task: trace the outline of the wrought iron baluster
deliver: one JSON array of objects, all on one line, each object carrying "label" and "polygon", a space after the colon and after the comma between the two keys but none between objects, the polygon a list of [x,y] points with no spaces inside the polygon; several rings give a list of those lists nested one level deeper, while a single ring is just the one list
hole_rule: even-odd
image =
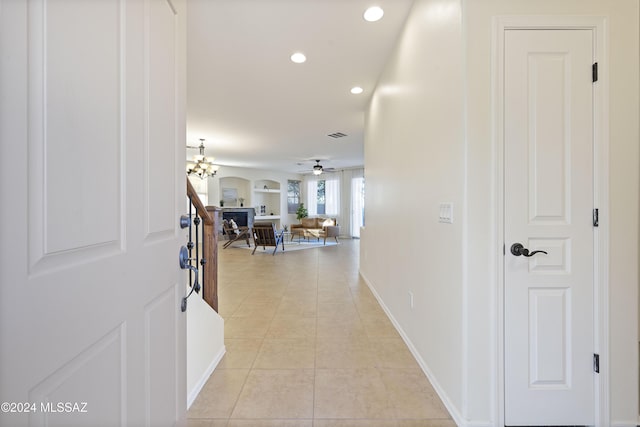
[{"label": "wrought iron baluster", "polygon": [[[188,231],[189,229],[188,236],[188,240],[187,247],[189,254],[189,259],[193,258],[192,257],[192,250],[193,246],[192,235],[192,222],[194,221],[190,221],[189,224]],[[192,197],[188,195],[189,201],[189,217],[193,219],[193,208]],[[193,283],[192,272],[193,271],[189,270],[189,284]]]},{"label": "wrought iron baluster", "polygon": [[[201,266],[200,270],[202,273],[202,283],[205,283],[206,277],[206,272],[204,267],[207,261],[205,257],[205,252],[204,247],[206,246],[205,235],[205,227],[203,223],[203,227],[201,229],[202,237],[201,239],[203,247],[203,252],[202,259],[198,260]],[[204,300],[205,297],[205,290],[203,286],[202,291],[202,295],[201,295]]]},{"label": "wrought iron baluster", "polygon": [[198,210],[196,207],[196,213],[193,223],[194,221],[195,227],[195,253],[196,267],[200,259],[199,240],[200,221],[201,222]]}]

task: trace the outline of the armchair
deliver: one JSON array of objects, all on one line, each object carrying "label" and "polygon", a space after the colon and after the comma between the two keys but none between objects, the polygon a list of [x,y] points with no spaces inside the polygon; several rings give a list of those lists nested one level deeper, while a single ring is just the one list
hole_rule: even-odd
[{"label": "armchair", "polygon": [[282,245],[282,249],[284,252],[284,233],[282,232],[278,233],[274,223],[254,223],[253,232],[254,243],[255,245],[252,255],[254,254],[258,246],[263,246],[263,250],[266,250],[266,246],[275,246],[272,255],[275,255],[279,245]]},{"label": "armchair", "polygon": [[239,240],[245,240],[248,246],[250,247],[250,242],[249,240],[251,236],[249,227],[237,226],[234,221],[230,222],[226,220],[223,220],[223,229],[229,240],[222,246],[224,250],[235,242]]}]

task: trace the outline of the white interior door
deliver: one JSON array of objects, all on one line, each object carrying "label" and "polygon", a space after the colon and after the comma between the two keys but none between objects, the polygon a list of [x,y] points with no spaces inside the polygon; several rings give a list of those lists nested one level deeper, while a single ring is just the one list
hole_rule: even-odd
[{"label": "white interior door", "polygon": [[[591,30],[507,30],[504,39],[504,148],[505,152],[504,201],[505,270],[504,274],[505,406],[505,425],[589,425],[594,423],[594,379],[593,375],[594,331],[594,248],[592,214],[593,204],[593,87],[592,79],[593,35]],[[529,256],[512,254],[511,246],[518,242],[530,251],[547,251]]]},{"label": "white interior door", "polygon": [[0,426],[171,426],[184,417],[186,400],[184,343],[185,319],[179,308],[185,280],[178,267],[179,232],[178,221],[185,199],[184,156],[184,6],[181,1],[154,0],[131,2],[116,0],[74,1],[62,0],[0,1],[0,186],[1,194],[0,217],[0,402],[12,402],[0,412]]}]

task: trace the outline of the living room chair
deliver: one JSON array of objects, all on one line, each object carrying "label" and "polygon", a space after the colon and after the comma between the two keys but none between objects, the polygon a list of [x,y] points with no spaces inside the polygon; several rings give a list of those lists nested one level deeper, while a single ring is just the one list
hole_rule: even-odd
[{"label": "living room chair", "polygon": [[238,226],[232,227],[235,222],[231,224],[228,220],[223,220],[223,229],[229,240],[222,246],[224,250],[235,242],[241,240],[246,240],[247,246],[250,247],[250,243],[251,231],[249,227],[243,226]]},{"label": "living room chair", "polygon": [[252,255],[254,254],[258,246],[262,246],[265,251],[267,246],[275,246],[272,255],[275,255],[279,245],[282,245],[282,249],[284,252],[284,233],[282,232],[278,233],[274,223],[254,223],[253,231],[253,235],[255,246]]},{"label": "living room chair", "polygon": [[340,226],[334,225],[332,226],[325,226],[322,235],[321,235],[324,239],[324,245],[326,245],[326,241],[328,237],[332,237],[335,239],[336,243],[339,243],[338,238],[340,234]]}]

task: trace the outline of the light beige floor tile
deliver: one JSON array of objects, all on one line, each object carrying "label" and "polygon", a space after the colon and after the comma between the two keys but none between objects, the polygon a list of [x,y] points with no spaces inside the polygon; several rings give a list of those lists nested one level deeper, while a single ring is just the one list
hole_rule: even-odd
[{"label": "light beige floor tile", "polygon": [[444,406],[437,396],[431,385],[421,370],[417,369],[380,369],[382,379],[388,391],[392,402],[396,410],[396,418],[401,419],[446,419],[450,418],[449,414]]},{"label": "light beige floor tile", "polygon": [[366,339],[367,337],[365,329],[362,323],[358,317],[348,317],[343,318],[333,317],[318,317],[317,322],[317,334],[318,338],[327,337],[350,337],[353,339]]},{"label": "light beige floor tile", "polygon": [[267,282],[261,283],[257,286],[254,286],[254,291],[250,296],[271,298],[272,297],[282,297],[285,293],[288,286],[285,278],[281,277],[277,277]]},{"label": "light beige floor tile", "polygon": [[194,418],[229,418],[232,412],[249,372],[247,369],[222,369],[214,371],[189,410],[189,417]]},{"label": "light beige floor tile", "polygon": [[251,368],[256,358],[262,344],[262,339],[225,338],[225,343],[226,353],[216,369],[226,369]]},{"label": "light beige floor tile", "polygon": [[296,290],[305,291],[317,291],[317,279],[311,274],[307,270],[301,274],[295,274],[291,279],[288,284],[288,291]]},{"label": "light beige floor tile", "polygon": [[420,367],[404,342],[401,338],[377,338],[375,341],[374,353],[377,360],[377,366],[383,368],[416,369]]},{"label": "light beige floor tile", "polygon": [[251,418],[264,419],[287,419],[298,418],[309,419],[313,417],[313,370],[259,370],[255,369],[250,372],[232,415],[232,418],[247,419]]},{"label": "light beige floor tile", "polygon": [[187,427],[226,427],[228,423],[228,419],[187,419]]},{"label": "light beige floor tile", "polygon": [[347,287],[343,287],[338,289],[325,290],[321,289],[318,290],[318,302],[322,304],[330,303],[337,304],[353,304],[353,298],[350,292]]},{"label": "light beige floor tile", "polygon": [[[332,281],[328,282],[318,281],[318,293],[324,293],[329,294],[334,293],[336,297],[341,295],[347,297],[346,293],[350,290],[348,282],[344,280],[340,280],[336,281]],[[348,296],[351,297],[351,295]]]},{"label": "light beige floor tile", "polygon": [[363,301],[359,299],[354,298],[354,302],[359,315],[364,319],[366,318],[373,320],[377,318],[386,318],[384,311],[380,306],[377,301],[366,301],[368,300]]},{"label": "light beige floor tile", "polygon": [[282,299],[282,295],[277,295],[265,293],[260,293],[256,294],[252,294],[246,297],[243,301],[243,303],[256,304],[265,304],[277,307]]},{"label": "light beige floor tile", "polygon": [[450,419],[424,419],[422,420],[397,420],[397,427],[457,427],[456,423]]},{"label": "light beige floor tile", "polygon": [[390,320],[389,320],[385,317],[366,318],[362,318],[362,322],[365,329],[367,335],[371,338],[400,338],[400,336]]},{"label": "light beige floor tile", "polygon": [[[211,427],[212,421],[214,420],[208,419],[187,419],[187,427]],[[226,424],[227,420],[224,420],[226,427]]]},{"label": "light beige floor tile", "polygon": [[266,319],[270,319],[274,316],[278,306],[273,304],[267,303],[262,303],[246,302],[246,301],[241,304],[233,314],[233,317],[248,317]]},{"label": "light beige floor tile", "polygon": [[395,413],[384,384],[381,379],[380,375],[376,369],[355,369],[351,370],[341,369],[317,369],[316,373],[315,388],[315,402],[314,417],[319,418],[338,418],[348,419],[352,418],[369,419],[394,419]]},{"label": "light beige floor tile", "polygon": [[338,265],[334,261],[330,261],[326,263],[321,263],[318,275],[318,280],[319,284],[325,284],[328,286],[335,284],[341,284],[346,281],[346,276],[342,272],[340,268],[334,268]]},{"label": "light beige floor tile", "polygon": [[282,300],[280,300],[280,304],[290,304],[311,303],[316,304],[318,301],[318,290],[315,288],[310,288],[298,289],[293,286],[289,286],[286,293],[282,296]]},{"label": "light beige floor tile", "polygon": [[309,338],[298,338],[296,339],[265,339],[259,353],[254,365],[254,369],[313,369],[315,362],[315,342]]},{"label": "light beige floor tile", "polygon": [[355,306],[352,301],[342,302],[337,303],[333,302],[322,302],[318,301],[318,317],[335,317],[340,318],[359,317]]},{"label": "light beige floor tile", "polygon": [[347,241],[330,250],[299,251],[271,256],[252,256],[246,249],[226,250],[219,252],[220,313],[225,319],[225,342],[227,353],[188,413],[190,427],[426,427],[455,427],[453,422],[404,343],[358,272],[358,242]]},{"label": "light beige floor tile", "polygon": [[250,284],[234,282],[228,282],[222,281],[222,277],[218,279],[220,284],[219,289],[220,296],[224,295],[225,297],[240,298],[244,298],[251,294],[255,289]]},{"label": "light beige floor tile", "polygon": [[367,419],[359,420],[355,419],[343,420],[339,420],[315,419],[314,422],[313,427],[397,427],[397,422],[394,420],[375,420]]},{"label": "light beige floor tile", "polygon": [[309,419],[281,420],[269,420],[254,419],[250,420],[230,420],[228,426],[229,427],[313,427],[313,420]]},{"label": "light beige floor tile", "polygon": [[275,317],[271,323],[265,338],[313,338],[316,333],[316,319],[312,317],[305,317],[284,316],[280,317]]},{"label": "light beige floor tile", "polygon": [[219,306],[218,313],[222,318],[226,320],[232,317],[233,313],[239,306],[239,304],[235,306],[231,306],[227,304],[220,306],[220,299],[219,301]]},{"label": "light beige floor tile", "polygon": [[377,361],[371,345],[367,340],[362,339],[325,337],[321,339],[319,338],[316,345],[316,369],[343,369],[372,368],[376,367]]},{"label": "light beige floor tile", "polygon": [[353,295],[364,301],[364,300],[371,301],[375,301],[375,296],[369,288],[364,281],[356,280],[355,283],[351,283],[349,287]]},{"label": "light beige floor tile", "polygon": [[269,321],[265,321],[264,319],[257,318],[230,317],[232,318],[225,320],[225,338],[263,338],[265,335],[269,327]]},{"label": "light beige floor tile", "polygon": [[236,296],[232,297],[228,296],[224,296],[220,292],[218,302],[219,309],[218,313],[225,319],[232,316],[235,311],[239,308],[243,300],[247,297],[242,297]]},{"label": "light beige floor tile", "polygon": [[293,317],[315,317],[317,314],[317,302],[311,299],[307,299],[298,301],[284,300],[283,300],[278,307],[275,316],[278,317],[286,316]]}]

